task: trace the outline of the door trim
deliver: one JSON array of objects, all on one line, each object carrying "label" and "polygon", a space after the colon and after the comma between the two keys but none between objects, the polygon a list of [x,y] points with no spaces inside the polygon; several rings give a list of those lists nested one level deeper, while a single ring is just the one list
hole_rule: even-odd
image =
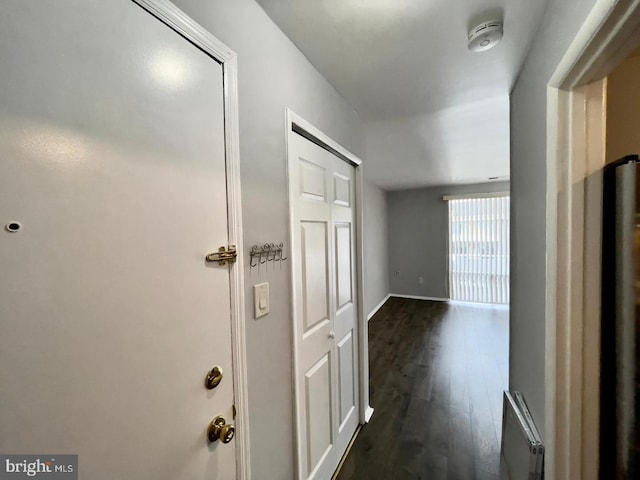
[{"label": "door trim", "polygon": [[640,40],[640,0],[597,0],[549,81],[547,92],[547,121],[546,272],[545,383],[547,387],[545,403],[546,442],[545,477],[550,480],[570,478],[597,479],[599,465],[600,287],[602,168],[605,163],[604,136],[606,109],[606,76],[629,55]]},{"label": "door trim", "polygon": [[[373,409],[369,404],[369,371],[368,348],[368,324],[363,309],[364,305],[363,294],[364,277],[363,272],[363,208],[362,203],[363,181],[362,160],[336,142],[291,110],[286,108],[285,134],[287,157],[287,177],[289,208],[289,232],[291,246],[294,242],[294,234],[295,230],[293,226],[295,193],[292,187],[289,173],[293,165],[294,159],[290,153],[291,149],[290,136],[299,134],[350,164],[355,168],[356,182],[355,194],[356,236],[356,265],[357,289],[356,295],[358,348],[359,396],[358,415],[360,424],[367,424],[373,413]],[[298,413],[302,409],[298,395],[298,365],[294,358],[292,384],[294,391],[294,409],[293,413],[296,442],[294,446],[295,470],[295,477],[301,480],[301,436]],[[291,260],[291,289],[292,293],[291,312],[291,319],[295,317],[297,299],[293,293],[296,279],[295,260]],[[293,320],[293,356],[297,351],[297,324]]]},{"label": "door trim", "polygon": [[[237,55],[230,49],[170,1],[166,0],[131,0],[221,64],[223,73],[225,142],[228,226],[229,243],[237,246],[241,251],[243,244],[241,197],[237,70]],[[236,263],[230,265],[230,293],[234,400],[236,412],[235,422],[236,432],[236,471],[238,480],[247,480],[251,478],[250,461],[248,392],[247,375],[244,282],[244,256],[239,254]]]}]

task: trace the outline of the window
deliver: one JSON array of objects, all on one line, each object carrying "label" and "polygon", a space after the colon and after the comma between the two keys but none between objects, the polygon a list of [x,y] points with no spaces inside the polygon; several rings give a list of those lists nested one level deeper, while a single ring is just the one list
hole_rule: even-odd
[{"label": "window", "polygon": [[499,304],[509,304],[509,228],[510,198],[506,193],[497,195],[478,198],[445,197],[449,206],[449,285],[451,300]]}]

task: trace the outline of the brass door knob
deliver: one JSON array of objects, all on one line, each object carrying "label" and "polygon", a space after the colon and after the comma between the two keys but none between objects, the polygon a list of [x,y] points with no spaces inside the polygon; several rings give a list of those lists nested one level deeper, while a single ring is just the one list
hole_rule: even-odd
[{"label": "brass door knob", "polygon": [[223,378],[223,373],[222,369],[218,366],[214,366],[208,373],[205,380],[205,385],[207,389],[213,389],[217,387]]},{"label": "brass door knob", "polygon": [[233,439],[235,432],[235,426],[231,424],[226,424],[226,420],[221,416],[217,416],[217,417],[213,419],[208,428],[208,438],[210,442],[214,442],[219,439],[220,439],[222,443],[229,443]]}]

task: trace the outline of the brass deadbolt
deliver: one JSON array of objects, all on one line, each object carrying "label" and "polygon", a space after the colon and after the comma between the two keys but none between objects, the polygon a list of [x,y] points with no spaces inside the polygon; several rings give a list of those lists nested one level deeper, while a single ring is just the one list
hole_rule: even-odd
[{"label": "brass deadbolt", "polygon": [[212,443],[219,439],[220,439],[222,443],[229,443],[233,439],[235,432],[235,426],[231,424],[226,424],[226,420],[221,416],[218,416],[213,419],[208,428],[208,440]]},{"label": "brass deadbolt", "polygon": [[205,385],[207,389],[214,389],[219,385],[223,378],[223,370],[218,366],[214,366],[207,374],[205,381]]}]

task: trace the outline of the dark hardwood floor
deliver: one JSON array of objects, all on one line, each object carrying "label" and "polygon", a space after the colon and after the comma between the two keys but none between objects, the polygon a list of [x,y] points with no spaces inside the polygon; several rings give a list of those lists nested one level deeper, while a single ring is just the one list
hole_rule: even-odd
[{"label": "dark hardwood floor", "polygon": [[508,386],[508,309],[504,307],[477,306],[395,298],[391,298],[369,322],[371,406],[376,410],[370,422],[362,428],[337,478],[343,480],[425,479],[498,480],[499,460],[502,406],[502,393]]}]

